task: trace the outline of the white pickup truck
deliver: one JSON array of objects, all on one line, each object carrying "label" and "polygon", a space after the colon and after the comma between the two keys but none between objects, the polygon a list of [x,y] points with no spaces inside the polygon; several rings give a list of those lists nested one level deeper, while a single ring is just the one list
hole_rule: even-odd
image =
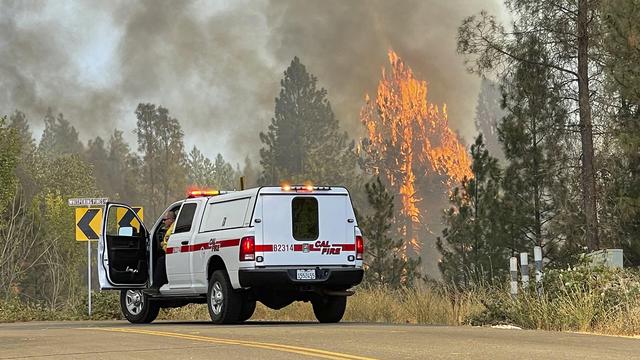
[{"label": "white pickup truck", "polygon": [[[342,187],[283,186],[257,188],[217,195],[205,192],[194,192],[186,199],[174,203],[166,209],[177,214],[174,231],[168,239],[165,261],[168,282],[155,293],[149,292],[156,260],[162,253],[158,245],[164,233],[161,218],[148,230],[129,206],[117,203],[106,203],[98,251],[98,269],[101,289],[121,289],[121,307],[124,315],[131,323],[149,323],[157,317],[160,308],[181,306],[191,303],[207,303],[212,321],[217,324],[241,322],[251,318],[258,300],[271,309],[280,309],[295,301],[310,301],[317,319],[321,322],[339,322],[343,316],[351,287],[360,283],[363,276],[363,238],[357,224],[348,191]],[[117,220],[123,218],[123,213],[134,222],[134,226],[122,227]]]}]

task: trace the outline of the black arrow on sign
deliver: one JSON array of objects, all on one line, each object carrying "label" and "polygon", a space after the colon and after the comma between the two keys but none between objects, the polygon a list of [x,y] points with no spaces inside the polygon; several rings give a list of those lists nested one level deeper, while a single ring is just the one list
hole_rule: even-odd
[{"label": "black arrow on sign", "polygon": [[88,239],[98,239],[99,237],[94,231],[91,227],[90,224],[93,219],[99,211],[99,209],[88,209],[86,213],[82,217],[77,224],[78,228],[85,234]]},{"label": "black arrow on sign", "polygon": [[134,218],[134,215],[132,211],[128,210],[127,210],[124,216],[120,219],[119,224],[118,222],[119,227],[129,227],[131,226],[131,222]]}]

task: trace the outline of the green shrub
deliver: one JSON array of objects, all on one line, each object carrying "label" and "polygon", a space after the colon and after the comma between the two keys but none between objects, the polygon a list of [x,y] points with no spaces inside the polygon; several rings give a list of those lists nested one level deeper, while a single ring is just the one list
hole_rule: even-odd
[{"label": "green shrub", "polygon": [[69,309],[52,309],[41,303],[37,303],[22,301],[16,297],[4,300],[0,300],[0,322],[6,322],[54,320],[68,320],[77,318],[67,310]]},{"label": "green shrub", "polygon": [[[109,320],[124,319],[120,307],[120,291],[111,291],[92,291],[92,314],[90,319],[95,320]],[[87,299],[85,296],[83,303],[82,309],[78,309],[84,318],[88,318],[88,306]]]}]

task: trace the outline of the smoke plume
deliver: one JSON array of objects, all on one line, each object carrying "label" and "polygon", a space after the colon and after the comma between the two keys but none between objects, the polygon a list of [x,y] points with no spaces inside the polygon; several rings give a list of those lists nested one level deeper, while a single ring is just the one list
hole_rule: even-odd
[{"label": "smoke plume", "polygon": [[498,0],[485,2],[422,0],[395,2],[380,0],[362,1],[248,1],[217,2],[201,1],[36,2],[3,1],[0,15],[0,114],[7,114],[18,108],[27,114],[38,137],[47,108],[63,113],[80,132],[84,140],[99,135],[107,138],[115,127],[124,129],[133,143],[134,109],[138,102],[151,102],[165,106],[182,124],[188,148],[195,144],[210,157],[219,152],[234,162],[241,162],[247,154],[255,159],[259,148],[258,131],[265,129],[271,118],[282,74],[294,56],[298,56],[325,89],[343,128],[356,137],[364,134],[358,115],[366,93],[374,93],[389,48],[393,48],[413,69],[418,77],[427,79],[430,91],[429,98],[436,103],[447,102],[450,124],[469,140],[474,133],[473,118],[480,80],[465,72],[461,59],[455,52],[456,30],[462,19],[483,9],[499,14],[502,6]]}]

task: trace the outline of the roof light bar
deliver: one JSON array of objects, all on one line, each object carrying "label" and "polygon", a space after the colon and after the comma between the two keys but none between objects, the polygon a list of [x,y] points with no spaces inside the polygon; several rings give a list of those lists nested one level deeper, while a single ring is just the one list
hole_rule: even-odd
[{"label": "roof light bar", "polygon": [[192,190],[188,191],[187,196],[189,198],[202,197],[206,197],[220,195],[220,191],[216,190]]},{"label": "roof light bar", "polygon": [[308,192],[317,191],[326,191],[331,190],[331,186],[323,186],[301,185],[290,185],[286,184],[281,186],[281,190],[284,191]]}]

